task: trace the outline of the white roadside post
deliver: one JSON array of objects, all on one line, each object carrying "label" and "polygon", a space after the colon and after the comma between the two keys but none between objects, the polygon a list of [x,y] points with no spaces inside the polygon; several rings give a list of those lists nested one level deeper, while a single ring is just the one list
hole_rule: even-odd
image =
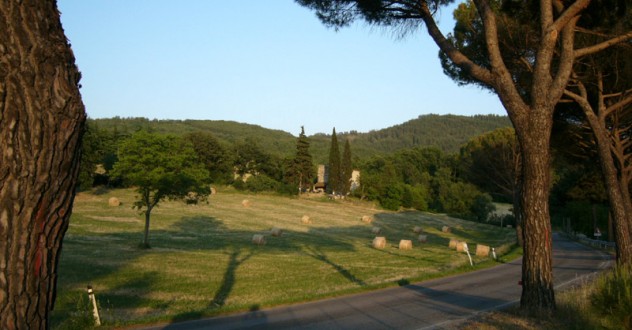
[{"label": "white roadside post", "polygon": [[498,260],[497,259],[496,253],[494,248],[492,246],[492,253],[494,260]]},{"label": "white roadside post", "polygon": [[93,314],[95,321],[95,325],[100,327],[101,323],[99,314],[95,295],[93,291],[92,286],[88,285],[87,288],[90,302],[91,301],[93,308]]},{"label": "white roadside post", "polygon": [[463,244],[463,249],[467,254],[471,265],[473,268],[473,262],[466,242],[461,243]]}]

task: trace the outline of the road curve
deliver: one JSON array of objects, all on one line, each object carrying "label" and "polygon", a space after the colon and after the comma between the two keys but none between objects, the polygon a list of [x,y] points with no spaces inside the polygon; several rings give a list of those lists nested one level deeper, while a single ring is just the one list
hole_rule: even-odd
[{"label": "road curve", "polygon": [[[459,322],[478,313],[504,307],[518,302],[521,294],[521,288],[518,284],[521,274],[521,259],[488,269],[387,289],[306,303],[248,312],[227,316],[156,326],[147,329],[184,330],[211,329],[229,330],[234,329],[431,329],[449,327],[452,322]],[[555,233],[553,243],[554,282],[556,290],[578,282],[583,278],[601,271],[610,266],[611,258],[602,252],[584,246]]]}]

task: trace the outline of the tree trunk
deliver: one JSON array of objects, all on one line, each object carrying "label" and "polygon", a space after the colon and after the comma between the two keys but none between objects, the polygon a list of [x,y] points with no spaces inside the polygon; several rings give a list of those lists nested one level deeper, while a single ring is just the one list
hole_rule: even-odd
[{"label": "tree trunk", "polygon": [[632,215],[627,212],[626,203],[624,198],[625,194],[622,190],[621,183],[618,179],[617,170],[614,165],[614,162],[610,147],[610,140],[606,134],[606,124],[602,122],[598,122],[594,116],[587,115],[588,120],[592,128],[596,143],[602,172],[604,176],[611,214],[613,218],[614,232],[614,240],[616,243],[616,252],[617,264],[622,265],[628,265],[632,264],[632,244],[630,234],[629,222]]},{"label": "tree trunk", "polygon": [[[522,266],[522,280],[523,288],[521,298],[521,307],[536,310],[555,310],[555,303],[552,272],[552,245],[549,206],[550,172],[550,152],[549,147],[550,131],[550,121],[538,120],[535,111],[530,119],[530,126],[536,125],[539,129],[528,129],[520,131],[520,137],[523,165],[522,205],[523,235],[524,252]],[[539,115],[544,118],[547,115]]]},{"label": "tree trunk", "polygon": [[55,1],[26,0],[22,1],[0,0],[0,131],[1,150],[0,169],[0,329],[48,329],[48,316],[55,299],[57,268],[63,238],[68,226],[78,172],[80,142],[85,122],[85,113],[78,87],[80,75],[74,63],[74,57],[63,31]]},{"label": "tree trunk", "polygon": [[145,212],[145,224],[144,231],[143,248],[150,249],[149,238],[150,220],[150,216],[152,208],[153,207],[149,206]]}]

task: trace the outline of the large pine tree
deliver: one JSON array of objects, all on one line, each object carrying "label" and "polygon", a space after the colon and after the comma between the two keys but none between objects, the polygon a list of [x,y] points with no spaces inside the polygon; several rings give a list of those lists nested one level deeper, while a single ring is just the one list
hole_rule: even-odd
[{"label": "large pine tree", "polygon": [[353,169],[351,158],[351,153],[350,144],[348,139],[346,139],[342,157],[341,164],[341,178],[342,194],[345,195],[350,192],[352,175]]},{"label": "large pine tree", "polygon": [[335,127],[333,130],[330,148],[329,157],[329,171],[327,189],[327,193],[341,193],[341,168],[339,147],[336,134]]},{"label": "large pine tree", "polygon": [[311,155],[309,149],[310,144],[306,135],[305,134],[303,125],[301,127],[301,132],[297,140],[296,151],[296,155],[294,161],[294,180],[297,184],[300,192],[307,188],[314,178],[314,168]]},{"label": "large pine tree", "polygon": [[0,329],[49,329],[48,316],[53,307],[56,293],[57,271],[63,238],[69,224],[79,168],[80,146],[86,116],[79,91],[80,74],[60,21],[60,14],[55,1],[25,0],[21,1],[1,0],[0,6],[0,139],[2,146],[0,150]]}]

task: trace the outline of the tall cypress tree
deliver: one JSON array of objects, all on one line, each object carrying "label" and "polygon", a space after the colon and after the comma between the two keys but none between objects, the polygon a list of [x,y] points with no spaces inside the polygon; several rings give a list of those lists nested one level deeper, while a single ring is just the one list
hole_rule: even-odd
[{"label": "tall cypress tree", "polygon": [[350,144],[348,139],[346,139],[342,157],[341,166],[341,180],[342,194],[345,195],[350,192],[351,185],[351,181],[353,169],[352,165],[351,156]]},{"label": "tall cypress tree", "polygon": [[330,149],[329,156],[329,172],[327,188],[327,193],[341,193],[341,168],[339,147],[336,134],[335,127],[333,130]]},{"label": "tall cypress tree", "polygon": [[314,168],[311,155],[309,152],[309,142],[305,134],[303,125],[301,128],[301,132],[297,140],[296,151],[296,156],[294,160],[294,165],[295,181],[298,185],[299,191],[300,193],[313,180],[314,176]]}]

